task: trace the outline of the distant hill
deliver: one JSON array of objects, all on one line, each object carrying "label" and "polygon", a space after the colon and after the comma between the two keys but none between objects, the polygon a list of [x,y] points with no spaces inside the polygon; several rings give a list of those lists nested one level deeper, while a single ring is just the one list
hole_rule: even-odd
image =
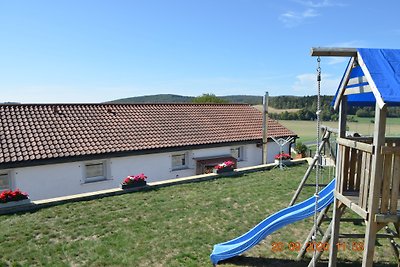
[{"label": "distant hill", "polygon": [[[119,99],[107,102],[108,103],[187,103],[192,101],[195,97],[169,94],[159,94],[155,95],[151,95],[134,97]],[[232,95],[230,96],[218,96],[221,98],[231,103],[244,103],[252,105],[262,104],[262,96],[240,95]]]},{"label": "distant hill", "polygon": [[[315,119],[317,99],[317,95],[305,96],[287,96],[269,96],[269,109],[270,117],[275,119],[290,120],[311,120]],[[119,99],[107,102],[108,103],[190,103],[195,97],[169,94],[159,94],[157,95],[151,95],[134,97]],[[242,103],[256,106],[262,104],[263,100],[263,96],[245,95],[231,95],[227,96],[217,96],[231,103]],[[337,113],[332,108],[331,103],[333,99],[333,96],[325,95],[321,95],[321,117],[323,121],[337,120]],[[356,115],[359,117],[374,117],[374,107],[349,107],[348,114],[351,115]],[[389,107],[388,112],[388,117],[400,117],[400,107]],[[258,108],[261,109],[260,105]]]},{"label": "distant hill", "polygon": [[141,96],[125,98],[110,101],[107,103],[184,103],[191,102],[194,97],[177,95],[169,94],[156,94],[158,95],[153,95]]}]

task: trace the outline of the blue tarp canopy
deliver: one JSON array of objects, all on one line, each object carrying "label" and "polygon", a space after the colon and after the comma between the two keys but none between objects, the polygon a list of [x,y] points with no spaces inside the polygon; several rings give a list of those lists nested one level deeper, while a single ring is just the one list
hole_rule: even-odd
[{"label": "blue tarp canopy", "polygon": [[391,106],[400,106],[400,49],[371,49],[362,48],[358,49],[357,48],[358,54],[357,60],[360,65],[352,66],[347,66],[352,68],[348,80],[344,75],[337,91],[333,102],[335,102],[343,83],[346,82],[344,94],[348,96],[348,104],[355,106],[371,106],[375,105],[377,99],[381,99],[385,103]]}]

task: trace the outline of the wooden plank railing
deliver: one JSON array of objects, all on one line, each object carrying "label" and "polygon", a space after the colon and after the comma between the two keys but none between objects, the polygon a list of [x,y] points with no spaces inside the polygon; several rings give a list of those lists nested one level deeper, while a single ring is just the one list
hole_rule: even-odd
[{"label": "wooden plank railing", "polygon": [[358,192],[359,198],[358,204],[363,210],[367,210],[369,187],[370,182],[371,162],[374,151],[373,145],[359,141],[341,138],[338,138],[337,142],[338,144],[338,152],[341,158],[340,163],[337,164],[339,169],[338,184],[339,193],[344,194],[351,192]]},{"label": "wooden plank railing", "polygon": [[336,164],[339,169],[337,180],[339,193],[343,195],[351,193],[354,195],[358,193],[358,206],[368,213],[368,204],[371,180],[372,159],[373,153],[381,153],[383,156],[383,169],[382,174],[374,178],[381,179],[381,189],[380,193],[381,199],[378,213],[393,215],[397,215],[397,205],[399,196],[400,184],[400,138],[387,138],[384,146],[379,149],[375,150],[372,144],[372,139],[353,139],[337,138],[338,150],[341,160]]},{"label": "wooden plank railing", "polygon": [[380,152],[383,156],[383,172],[382,179],[381,198],[380,213],[387,214],[397,214],[397,206],[399,193],[400,179],[400,140],[391,138],[386,140],[386,145],[381,147]]}]

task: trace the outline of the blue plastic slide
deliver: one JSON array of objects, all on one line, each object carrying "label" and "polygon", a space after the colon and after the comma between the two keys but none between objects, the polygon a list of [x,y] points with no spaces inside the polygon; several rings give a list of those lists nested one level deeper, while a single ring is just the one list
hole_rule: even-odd
[{"label": "blue plastic slide", "polygon": [[[257,244],[267,236],[287,225],[309,217],[313,215],[315,210],[315,198],[314,196],[302,202],[284,209],[268,217],[246,233],[241,236],[229,241],[215,245],[213,251],[210,256],[212,262],[215,266],[219,261],[233,257],[243,253]],[[333,193],[335,186],[335,178],[323,189],[319,192],[318,208],[318,212],[328,205],[332,203],[334,198]]]}]

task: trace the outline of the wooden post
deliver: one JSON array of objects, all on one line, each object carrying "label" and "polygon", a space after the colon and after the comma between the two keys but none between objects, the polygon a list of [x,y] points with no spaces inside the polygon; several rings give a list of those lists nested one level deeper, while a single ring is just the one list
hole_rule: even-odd
[{"label": "wooden post", "polygon": [[347,111],[348,107],[347,102],[347,96],[343,96],[342,99],[339,110],[339,118],[338,133],[338,137],[343,138],[347,137],[346,136],[347,115]]},{"label": "wooden post", "polygon": [[[314,156],[313,160],[309,166],[298,187],[292,199],[289,204],[289,206],[293,206],[297,199],[303,187],[315,165],[317,162],[318,158]],[[326,142],[329,142],[330,132],[328,131],[326,131],[321,143],[320,144],[318,151],[321,152]]]},{"label": "wooden post", "polygon": [[373,266],[374,250],[375,248],[376,234],[378,230],[378,223],[374,221],[375,215],[378,211],[381,185],[382,181],[383,161],[383,156],[380,152],[380,148],[385,144],[385,132],[386,122],[387,106],[385,105],[381,109],[377,102],[375,110],[375,120],[373,144],[375,149],[372,159],[370,187],[368,203],[368,212],[369,214],[366,226],[363,260],[362,266],[366,267]]},{"label": "wooden post", "polygon": [[345,57],[353,57],[357,56],[357,49],[355,48],[342,48],[334,47],[326,48],[318,47],[314,47],[312,48],[311,49],[311,56],[326,56]]},{"label": "wooden post", "polygon": [[263,138],[262,143],[263,141],[262,150],[262,164],[267,164],[267,154],[268,132],[268,92],[266,92],[264,97],[263,100],[263,128],[262,126],[263,132]]},{"label": "wooden post", "polygon": [[[335,196],[334,202],[333,214],[332,223],[332,228],[330,249],[329,262],[329,267],[334,267],[337,263],[337,253],[338,249],[337,246],[339,238],[340,222],[341,213],[340,208],[341,203]],[[340,138],[346,138],[347,104],[347,96],[343,96],[339,108],[339,114],[338,137]],[[340,151],[337,152],[336,177],[336,187],[335,191],[339,192],[340,187],[340,183],[341,177],[340,176],[342,172],[341,168],[343,167],[342,160],[343,160]]]},{"label": "wooden post", "polygon": [[[315,253],[309,263],[308,267],[314,267],[314,262],[318,262],[324,250],[322,249],[318,250],[317,249],[317,253]],[[332,223],[334,221],[331,221],[321,241],[322,244],[326,244],[329,240],[331,235]]]},{"label": "wooden post", "polygon": [[[315,226],[314,224],[309,234],[305,240],[302,247],[299,252],[298,257],[297,255],[297,260],[301,260],[304,256],[306,252],[308,244],[312,239],[312,237],[315,232]],[[330,204],[324,208],[320,213],[317,219],[317,227],[319,228],[321,226],[322,222],[330,208],[331,204]],[[331,227],[331,226],[332,225],[328,226]]]}]

